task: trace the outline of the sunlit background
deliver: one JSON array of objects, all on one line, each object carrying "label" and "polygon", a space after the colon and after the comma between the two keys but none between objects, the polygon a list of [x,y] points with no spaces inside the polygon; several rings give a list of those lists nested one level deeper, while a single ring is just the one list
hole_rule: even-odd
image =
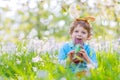
[{"label": "sunlit background", "polygon": [[[120,80],[120,24],[120,0],[65,0],[0,0],[0,80],[56,80]],[[94,22],[90,22],[91,25],[93,29],[93,35],[91,40],[87,42],[92,47],[93,47],[96,52],[98,63],[98,68],[94,70],[91,70],[89,75],[86,77],[82,77],[79,79],[73,74],[61,65],[58,64],[57,55],[58,57],[58,51],[61,46],[65,41],[69,41],[70,40],[69,29],[71,22],[76,18],[83,18],[88,16],[92,16],[96,19]]]},{"label": "sunlit background", "polygon": [[55,37],[56,39],[65,40],[69,39],[69,28],[71,21],[75,18],[80,17],[93,16],[97,19],[95,20],[97,21],[91,22],[93,29],[94,33],[93,37],[97,38],[100,37],[101,37],[108,40],[119,38],[120,32],[120,14],[119,16],[120,10],[120,1],[118,0],[102,0],[98,1],[94,0],[0,0],[0,41],[6,41],[10,40],[15,41],[18,39],[22,39],[37,38],[39,39],[51,37]]}]

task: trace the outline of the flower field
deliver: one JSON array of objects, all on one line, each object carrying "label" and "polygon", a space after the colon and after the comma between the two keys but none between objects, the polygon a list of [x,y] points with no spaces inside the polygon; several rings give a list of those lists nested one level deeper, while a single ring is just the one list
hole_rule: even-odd
[{"label": "flower field", "polygon": [[[95,0],[0,0],[0,80],[120,80],[120,0],[103,0],[99,1]],[[72,21],[78,18],[84,19],[86,17],[94,17],[95,21],[94,22],[90,21],[90,25],[92,29],[92,33],[91,40],[86,43],[90,45],[90,46],[94,48],[95,51],[97,56],[98,66],[96,69],[91,69],[86,75],[82,75],[78,76],[70,71],[66,66],[60,64],[58,58],[58,53],[59,49],[63,44],[66,41],[70,40],[71,36],[69,33],[69,31]]]},{"label": "flower field", "polygon": [[[98,68],[93,70],[91,69],[88,75],[86,75],[78,77],[74,74],[68,69],[58,63],[57,56],[59,47],[63,44],[61,43],[58,44],[54,39],[46,40],[36,40],[32,39],[30,40],[22,40],[15,43],[10,42],[2,43],[1,41],[0,48],[0,80],[80,80],[78,79],[85,80],[120,80],[120,52],[117,50],[120,50],[119,40],[116,44],[117,47],[111,44],[109,44],[105,45],[110,47],[106,49],[104,45],[104,50],[99,42],[99,44],[96,44],[100,46],[96,49],[97,58],[98,62]],[[92,46],[95,47],[96,47],[96,45]],[[106,42],[103,43],[106,44]],[[92,45],[94,44],[92,43],[91,43]],[[115,48],[117,49],[114,49]]]}]

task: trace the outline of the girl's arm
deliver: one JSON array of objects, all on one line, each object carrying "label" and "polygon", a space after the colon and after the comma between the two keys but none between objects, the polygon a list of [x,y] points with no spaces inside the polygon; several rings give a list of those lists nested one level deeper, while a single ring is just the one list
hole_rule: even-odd
[{"label": "girl's arm", "polygon": [[93,68],[97,67],[96,56],[95,52],[94,54],[93,52],[91,56],[93,57],[89,57],[87,53],[84,49],[81,49],[81,50],[78,55],[79,56],[83,58],[86,62],[88,65],[88,67],[92,67]]}]

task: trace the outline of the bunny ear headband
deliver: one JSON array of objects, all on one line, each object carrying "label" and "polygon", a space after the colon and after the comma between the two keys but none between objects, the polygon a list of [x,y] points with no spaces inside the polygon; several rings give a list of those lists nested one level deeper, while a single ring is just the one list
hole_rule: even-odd
[{"label": "bunny ear headband", "polygon": [[75,19],[78,21],[82,20],[86,21],[91,22],[95,21],[95,18],[91,16],[87,16],[89,17],[79,18]]}]

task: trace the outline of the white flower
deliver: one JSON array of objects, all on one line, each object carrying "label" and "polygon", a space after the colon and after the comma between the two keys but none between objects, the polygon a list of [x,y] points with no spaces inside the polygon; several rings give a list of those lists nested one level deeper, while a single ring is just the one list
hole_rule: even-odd
[{"label": "white flower", "polygon": [[30,32],[28,36],[26,37],[29,39],[31,39],[37,36],[38,35],[38,31],[37,33],[36,29],[33,28]]},{"label": "white flower", "polygon": [[35,57],[31,60],[34,62],[42,61],[42,59],[38,56]]},{"label": "white flower", "polygon": [[7,53],[12,54],[16,52],[16,48],[17,49],[15,44],[11,42],[8,42],[4,45],[2,45],[2,52],[6,52]]},{"label": "white flower", "polygon": [[19,64],[22,62],[20,60],[16,60],[16,63]]},{"label": "white flower", "polygon": [[32,67],[33,71],[36,72],[37,70],[37,68],[36,67]]}]

